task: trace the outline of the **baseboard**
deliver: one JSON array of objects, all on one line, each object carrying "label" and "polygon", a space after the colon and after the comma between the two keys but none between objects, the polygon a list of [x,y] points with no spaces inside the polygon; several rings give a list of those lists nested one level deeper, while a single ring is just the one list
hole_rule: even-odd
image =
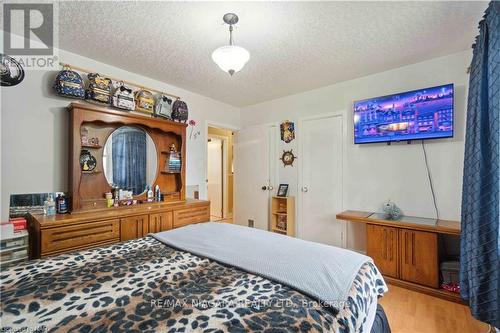
[{"label": "baseboard", "polygon": [[459,294],[455,293],[442,289],[437,289],[409,282],[386,276],[384,276],[384,280],[389,284],[408,289],[414,291],[423,293],[432,296],[446,300],[462,304],[467,304],[467,302],[461,298]]}]

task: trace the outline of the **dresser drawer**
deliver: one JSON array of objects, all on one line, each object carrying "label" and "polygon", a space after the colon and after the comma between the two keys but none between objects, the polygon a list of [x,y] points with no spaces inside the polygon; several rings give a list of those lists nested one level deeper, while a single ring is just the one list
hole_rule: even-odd
[{"label": "dresser drawer", "polygon": [[203,222],[208,222],[210,219],[210,209],[209,204],[205,206],[188,208],[178,210],[174,210],[173,215],[173,227],[175,228],[184,226],[190,224],[198,223]]},{"label": "dresser drawer", "polygon": [[74,249],[79,249],[93,246],[112,241],[118,241],[120,236],[119,219],[114,219],[110,220],[95,222],[87,222],[80,224],[49,229],[41,231],[41,256],[54,252],[65,252]]}]

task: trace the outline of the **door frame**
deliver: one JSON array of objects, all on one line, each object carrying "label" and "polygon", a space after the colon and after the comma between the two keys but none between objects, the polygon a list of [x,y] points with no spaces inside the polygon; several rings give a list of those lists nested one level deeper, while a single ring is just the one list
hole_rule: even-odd
[{"label": "door frame", "polygon": [[[297,122],[298,156],[299,156],[298,163],[297,196],[297,220],[296,231],[298,239],[302,237],[303,226],[302,215],[303,191],[302,193],[303,181],[303,168],[304,159],[300,158],[304,150],[302,137],[301,136],[301,132],[303,128],[303,123],[310,120],[314,120],[337,117],[340,117],[342,124],[342,132],[341,154],[342,158],[341,169],[341,195],[340,200],[341,212],[344,208],[344,171],[346,168],[346,163],[345,159],[347,146],[346,145],[348,140],[345,139],[345,133],[347,133],[347,122],[345,118],[345,111],[337,111],[306,117],[300,117]],[[342,233],[341,243],[343,248],[347,248],[347,222],[342,221]]]},{"label": "door frame", "polygon": [[[208,140],[209,136],[208,132],[208,128],[211,127],[227,130],[234,132],[238,132],[241,128],[237,126],[206,119],[204,122],[203,129],[204,147],[203,151],[204,185],[206,196],[204,199],[208,199],[208,185],[207,181],[208,177]],[[227,197],[228,199],[228,194],[227,180],[223,179],[223,218],[228,218],[227,210],[228,204]],[[223,158],[224,162],[228,161],[227,160],[228,153],[227,149],[229,149],[227,139],[223,144]],[[233,214],[230,215],[234,218],[234,177],[233,180]],[[227,171],[226,176],[229,171],[227,168],[227,163],[224,164],[223,168]],[[213,137],[217,137],[217,135],[211,135]],[[234,162],[234,152],[233,154],[233,164]],[[225,138],[223,137],[219,137],[217,138]]]},{"label": "door frame", "polygon": [[[230,217],[228,213],[228,184],[227,180],[229,171],[227,167],[228,151],[229,147],[228,146],[228,138],[224,136],[208,134],[207,139],[207,147],[209,138],[213,138],[221,140],[222,148],[222,176],[221,174],[222,189],[221,194],[222,192],[222,220]],[[208,146],[207,149],[207,176],[206,180],[208,179]],[[206,181],[207,192],[207,198],[208,196],[208,182]]]}]

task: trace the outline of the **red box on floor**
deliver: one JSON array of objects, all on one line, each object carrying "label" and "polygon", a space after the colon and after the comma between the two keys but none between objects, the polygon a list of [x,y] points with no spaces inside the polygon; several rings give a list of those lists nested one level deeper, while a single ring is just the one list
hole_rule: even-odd
[{"label": "red box on floor", "polygon": [[14,232],[16,232],[27,229],[27,222],[25,218],[14,218],[9,221],[14,227]]}]

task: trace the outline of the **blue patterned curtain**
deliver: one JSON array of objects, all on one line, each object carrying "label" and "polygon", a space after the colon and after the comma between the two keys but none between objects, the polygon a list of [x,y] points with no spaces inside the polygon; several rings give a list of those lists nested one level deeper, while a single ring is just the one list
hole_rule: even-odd
[{"label": "blue patterned curtain", "polygon": [[129,129],[124,127],[112,134],[112,150],[113,172],[113,183],[123,189],[129,189],[133,191],[134,195],[144,192],[146,185],[146,133],[136,129]]},{"label": "blue patterned curtain", "polygon": [[500,70],[500,2],[492,1],[485,13],[484,19],[479,23],[480,33],[474,46],[469,85],[467,115],[462,206],[461,258],[461,269],[460,276],[462,297],[468,301],[473,316],[498,328],[500,327],[500,251],[499,237],[500,226],[499,207],[500,203],[499,192],[499,156]]}]

